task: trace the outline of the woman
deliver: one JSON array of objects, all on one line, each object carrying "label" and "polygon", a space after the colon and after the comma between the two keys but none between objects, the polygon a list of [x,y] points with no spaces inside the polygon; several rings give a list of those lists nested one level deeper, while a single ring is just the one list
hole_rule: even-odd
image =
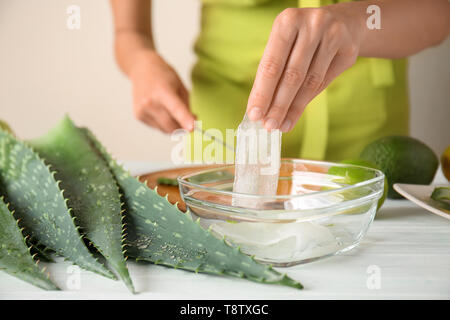
[{"label": "woman", "polygon": [[[365,145],[381,136],[408,133],[408,120],[407,62],[405,58],[445,40],[450,31],[450,5],[448,0],[389,0],[367,1],[313,0],[203,0],[201,30],[195,45],[198,60],[192,72],[193,87],[190,96],[175,72],[155,50],[151,29],[151,0],[111,0],[115,23],[115,47],[118,64],[131,80],[133,87],[134,111],[137,118],[149,125],[168,133],[178,128],[193,130],[194,114],[203,122],[203,129],[218,128],[225,134],[225,128],[236,128],[246,111],[251,120],[262,120],[266,129],[279,129],[283,131],[282,156],[289,157],[338,160],[357,157]],[[379,29],[374,21],[382,23]]]}]

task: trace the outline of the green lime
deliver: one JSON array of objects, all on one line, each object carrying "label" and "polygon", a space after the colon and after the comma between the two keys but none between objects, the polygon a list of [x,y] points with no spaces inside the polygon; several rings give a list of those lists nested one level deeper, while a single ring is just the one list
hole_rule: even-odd
[{"label": "green lime", "polygon": [[[332,167],[328,170],[328,174],[342,177],[342,179],[335,180],[335,182],[353,185],[354,184],[374,178],[376,176],[372,170],[369,170],[366,168],[379,169],[376,165],[369,161],[361,159],[355,159],[353,160],[346,160],[339,162],[342,164],[346,164],[353,165],[348,167],[342,166],[338,166]],[[378,203],[377,210],[379,210],[383,204],[386,198],[388,190],[388,183],[386,177],[385,178],[384,189],[382,197],[379,199]],[[360,167],[353,167],[358,166]]]},{"label": "green lime", "polygon": [[374,164],[364,160],[345,160],[340,162],[342,164],[346,164],[355,165],[360,167],[351,166],[345,167],[347,166],[335,166],[330,168],[328,172],[329,174],[339,176],[343,178],[335,181],[340,183],[352,185],[366,180],[372,179],[374,176],[374,172],[363,167],[375,168]]},{"label": "green lime", "polygon": [[386,175],[388,182],[388,198],[396,199],[403,198],[393,188],[394,183],[426,184],[430,184],[434,177],[438,167],[439,162],[435,153],[426,145],[422,142],[411,137],[403,136],[389,136],[377,140],[366,146],[361,154],[361,158],[374,163]]}]

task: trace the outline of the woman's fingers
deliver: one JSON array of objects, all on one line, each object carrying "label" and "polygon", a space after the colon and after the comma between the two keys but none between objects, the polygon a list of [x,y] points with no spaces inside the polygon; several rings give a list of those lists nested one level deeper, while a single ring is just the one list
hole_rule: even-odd
[{"label": "woman's fingers", "polygon": [[170,133],[175,130],[180,128],[180,126],[173,118],[165,107],[158,101],[148,98],[144,98],[140,104],[136,105],[135,110],[135,114],[137,118],[141,121],[166,133]]},{"label": "woman's fingers", "polygon": [[149,115],[145,114],[141,120],[144,123],[150,126],[163,132],[164,132],[163,128],[159,126],[157,122],[151,117]]},{"label": "woman's fingers", "polygon": [[194,117],[189,110],[189,95],[178,75],[157,53],[152,50],[142,50],[142,53],[136,55],[136,59],[130,72],[130,78],[133,84],[133,109],[136,117],[143,122],[158,128],[167,133],[169,133],[181,127],[190,131],[193,130]]},{"label": "woman's fingers", "polygon": [[270,130],[280,128],[283,132],[288,131],[291,125],[288,121],[284,122],[284,120],[289,108],[304,80],[313,57],[319,42],[319,37],[313,37],[310,33],[300,31],[298,35],[295,43],[277,87],[274,97],[267,114],[264,120],[266,129]]},{"label": "woman's fingers", "polygon": [[180,128],[180,126],[173,118],[164,106],[157,104],[150,107],[145,108],[146,118],[151,118],[155,122],[156,122],[159,129],[166,133],[170,133],[175,130]]},{"label": "woman's fingers", "polygon": [[137,107],[135,113],[136,118],[142,122],[150,126],[160,130],[162,131],[162,129],[158,124],[153,118],[153,117],[148,114],[146,110],[147,107],[149,107],[145,104],[148,102],[143,102],[141,106]]},{"label": "woman's fingers", "polygon": [[324,80],[321,86],[316,94],[317,95],[331,84],[331,82],[343,72],[347,69],[351,67],[356,61],[358,54],[356,48],[351,48],[344,52],[338,51],[338,52],[331,63]]},{"label": "woman's fingers", "polygon": [[178,91],[178,93],[182,101],[184,102],[186,106],[189,106],[189,93],[185,87],[183,86],[181,86]]},{"label": "woman's fingers", "polygon": [[321,42],[312,60],[310,67],[300,88],[298,91],[296,96],[291,105],[281,126],[284,133],[292,129],[293,125],[297,122],[306,106],[320,91],[319,91],[325,79],[331,63],[333,60],[337,52],[337,48],[335,48],[331,45],[323,42]]},{"label": "woman's fingers", "polygon": [[160,88],[157,95],[156,93],[152,98],[148,97],[143,99],[135,105],[135,114],[137,118],[143,122],[155,127],[166,133],[170,133],[179,128],[183,128],[189,131],[193,131],[193,123],[195,119],[194,115],[191,114],[188,107],[188,100],[189,96],[187,90],[176,93],[171,89]]},{"label": "woman's fingers", "polygon": [[338,37],[342,40],[340,44],[334,41],[337,38],[335,29],[329,29],[328,33],[324,38],[313,59],[310,69],[289,110],[282,126],[287,124],[291,125],[288,131],[291,130],[300,117],[308,103],[329,85],[336,77],[349,68],[355,63],[358,56],[358,50],[357,46],[351,44],[351,40],[344,37]]},{"label": "woman's fingers", "polygon": [[254,84],[248,101],[247,110],[250,120],[264,120],[265,129],[280,129],[284,132],[290,131],[297,121],[308,103],[331,83],[335,77],[351,66],[355,62],[359,48],[359,36],[354,31],[355,25],[348,15],[344,15],[338,10],[334,12],[332,5],[324,8],[287,9],[278,16],[275,22],[257,72]]},{"label": "woman's fingers", "polygon": [[270,106],[275,91],[294,43],[297,36],[296,19],[295,11],[291,10],[285,10],[279,15],[275,21],[265,50],[257,71],[256,77],[248,100],[247,111],[250,120],[255,121],[262,119],[265,115]]},{"label": "woman's fingers", "polygon": [[189,110],[188,103],[187,105],[183,98],[178,95],[171,92],[166,92],[162,97],[165,107],[175,121],[178,122],[179,126],[191,132],[194,128],[194,124],[195,118]]}]

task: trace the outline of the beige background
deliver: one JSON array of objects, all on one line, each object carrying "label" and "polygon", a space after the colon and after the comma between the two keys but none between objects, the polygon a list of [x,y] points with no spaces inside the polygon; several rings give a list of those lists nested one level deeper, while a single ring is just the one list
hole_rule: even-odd
[{"label": "beige background", "polygon": [[[113,59],[112,44],[112,23],[108,0],[0,0],[0,118],[7,120],[22,138],[31,138],[42,134],[58,121],[67,112],[78,124],[90,127],[116,156],[123,160],[145,160],[159,162],[170,161],[170,151],[174,144],[169,137],[146,127],[134,119],[131,110],[130,86],[127,80],[118,70]],[[411,58],[410,78],[411,96],[411,134],[429,144],[439,155],[450,143],[450,65],[448,59],[450,55],[450,38],[441,47],[429,49]],[[198,0],[154,0],[154,26],[157,45],[164,56],[175,68],[189,88],[189,73],[195,58],[192,52],[192,44],[198,31],[200,6]],[[70,30],[66,27],[67,7],[72,4],[81,6],[81,30]]]}]

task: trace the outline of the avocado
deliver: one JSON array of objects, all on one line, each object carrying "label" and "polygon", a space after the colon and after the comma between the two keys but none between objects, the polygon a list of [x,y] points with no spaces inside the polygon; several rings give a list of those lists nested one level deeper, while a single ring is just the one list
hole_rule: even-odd
[{"label": "avocado", "polygon": [[403,197],[392,188],[395,183],[424,184],[430,184],[435,176],[439,163],[438,157],[426,144],[414,138],[407,136],[387,136],[379,139],[371,143],[364,148],[360,156],[363,159],[374,163],[384,173],[387,178],[388,184],[388,192],[387,197],[391,199],[399,199]]}]

